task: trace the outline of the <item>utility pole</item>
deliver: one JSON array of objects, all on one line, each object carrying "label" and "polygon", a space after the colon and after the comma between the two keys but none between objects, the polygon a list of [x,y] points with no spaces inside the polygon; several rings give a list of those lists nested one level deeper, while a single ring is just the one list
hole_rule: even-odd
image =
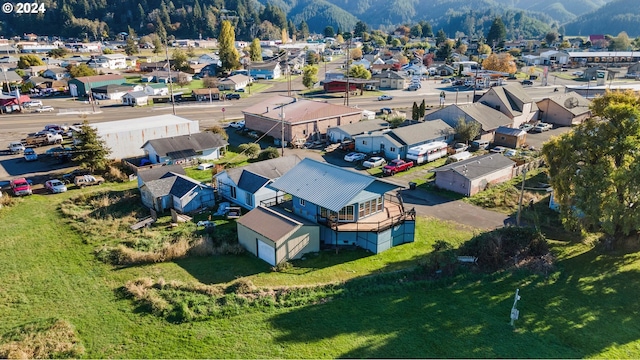
[{"label": "utility pole", "polygon": [[351,43],[353,35],[353,33],[352,32],[347,46],[346,57],[346,79],[347,77],[346,88],[345,105],[349,107],[350,86],[349,64],[350,57]]},{"label": "utility pole", "polygon": [[172,109],[173,115],[176,115],[175,104],[175,100],[173,90],[173,84],[171,71],[171,67],[169,59],[168,50],[168,42],[166,38],[165,39],[165,51],[168,70],[169,83],[170,99],[171,97]]},{"label": "utility pole", "polygon": [[521,216],[522,204],[523,200],[524,188],[526,177],[526,169],[523,169],[523,174],[522,172],[523,180],[521,186],[521,190],[519,200],[517,213],[516,226],[520,226],[521,220],[520,222]]},{"label": "utility pole", "polygon": [[280,108],[281,128],[281,156],[285,157],[284,156],[285,140],[284,138],[285,136],[284,127],[284,117],[285,119],[284,106],[286,104],[280,104]]}]

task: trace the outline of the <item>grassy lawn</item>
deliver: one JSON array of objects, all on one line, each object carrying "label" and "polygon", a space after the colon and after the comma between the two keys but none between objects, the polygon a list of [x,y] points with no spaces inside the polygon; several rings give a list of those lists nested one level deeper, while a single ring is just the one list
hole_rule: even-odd
[{"label": "grassy lawn", "polygon": [[[36,195],[18,200],[16,205],[0,210],[3,233],[0,243],[0,290],[0,346],[16,339],[15,332],[28,324],[45,324],[56,318],[71,324],[87,358],[386,358],[399,357],[422,358],[583,358],[640,358],[640,325],[636,320],[640,311],[636,296],[640,280],[640,253],[602,253],[571,235],[560,231],[549,233],[553,250],[558,259],[556,271],[545,276],[523,271],[509,271],[486,275],[469,272],[447,279],[388,283],[382,292],[347,286],[354,281],[374,286],[378,274],[414,267],[439,238],[457,245],[472,237],[472,230],[461,230],[458,226],[424,218],[417,220],[416,241],[376,255],[357,250],[323,252],[304,261],[295,261],[291,269],[281,272],[271,272],[265,263],[249,255],[199,257],[139,266],[115,267],[96,260],[93,245],[72,229],[70,221],[60,213],[60,202],[80,194],[106,190],[123,191],[134,187],[133,182],[50,195]],[[153,315],[122,295],[121,287],[127,282],[141,277],[161,278],[191,283],[217,284],[241,278],[250,280],[259,287],[303,285],[336,282],[342,296],[299,306],[240,308],[216,318],[176,324]],[[519,317],[515,329],[508,325],[515,288],[520,288]]]}]

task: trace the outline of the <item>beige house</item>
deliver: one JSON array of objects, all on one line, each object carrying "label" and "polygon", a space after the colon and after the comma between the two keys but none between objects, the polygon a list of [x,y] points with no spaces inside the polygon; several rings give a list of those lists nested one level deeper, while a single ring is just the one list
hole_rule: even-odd
[{"label": "beige house", "polygon": [[447,165],[431,170],[436,173],[435,183],[437,187],[455,192],[467,196],[472,196],[484,190],[491,184],[498,184],[510,180],[513,176],[513,170],[515,162],[501,154],[491,154],[475,157],[465,160]]},{"label": "beige house", "polygon": [[230,76],[218,82],[218,89],[221,91],[229,90],[234,91],[234,90],[243,89],[249,84],[250,80],[248,76],[240,74]]},{"label": "beige house", "polygon": [[538,109],[537,105],[525,91],[520,84],[514,83],[503,86],[493,86],[477,101],[483,104],[487,105],[502,113],[512,120],[511,127],[517,128],[522,124],[538,118]]},{"label": "beige house", "polygon": [[283,211],[279,211],[275,208],[269,208],[258,206],[237,220],[238,241],[249,252],[273,266],[282,262],[300,258],[305,254],[311,252],[318,252],[320,248],[320,228],[315,224],[296,215]]},{"label": "beige house", "polygon": [[322,140],[326,138],[328,128],[358,122],[362,119],[362,110],[340,105],[285,96],[276,96],[247,108],[243,111],[246,128],[268,134],[275,139],[282,139],[284,134],[284,140],[288,143],[305,142],[311,140]]},{"label": "beige house", "polygon": [[575,92],[570,92],[543,99],[537,102],[537,105],[540,110],[539,118],[541,121],[562,126],[570,126],[579,124],[591,117],[591,112],[589,107],[592,102]]},{"label": "beige house", "polygon": [[511,126],[512,120],[497,110],[480,102],[456,105],[454,104],[450,105],[430,113],[425,116],[425,121],[431,121],[440,119],[455,129],[460,119],[467,121],[471,121],[479,123],[481,127],[480,139],[491,141],[494,139],[494,133],[497,128],[501,126]]},{"label": "beige house", "polygon": [[403,76],[394,71],[387,70],[380,73],[372,76],[371,80],[375,80],[379,82],[378,88],[383,89],[399,89],[401,90],[407,88],[407,79]]}]

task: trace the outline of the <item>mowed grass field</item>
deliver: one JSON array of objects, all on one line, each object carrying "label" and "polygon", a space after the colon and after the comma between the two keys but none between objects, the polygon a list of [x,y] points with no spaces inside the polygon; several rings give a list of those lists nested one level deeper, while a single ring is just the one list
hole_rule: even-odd
[{"label": "mowed grass field", "polygon": [[[341,283],[375,277],[380,274],[415,267],[437,240],[443,239],[457,245],[469,239],[474,231],[431,219],[419,218],[415,243],[403,245],[377,255],[355,250],[320,253],[284,272],[271,272],[269,266],[250,255],[230,255],[183,259],[173,262],[119,268],[99,262],[94,255],[94,246],[85,244],[58,209],[65,198],[77,196],[81,189],[57,195],[34,195],[0,211],[0,346],[13,340],[11,334],[26,325],[62,320],[72,325],[87,358],[330,358],[343,357],[366,358],[583,358],[640,358],[640,305],[637,300],[640,286],[640,253],[602,253],[590,246],[560,235],[550,235],[553,250],[558,258],[555,271],[546,275],[521,270],[487,274],[467,273],[451,278],[411,282],[400,281],[384,291],[353,293],[310,305],[248,309],[226,317],[178,324],[153,315],[121,294],[121,287],[128,281],[143,277],[215,284],[246,278],[259,287],[308,285],[333,282]],[[515,289],[520,289],[520,318],[513,329],[508,323]],[[107,185],[110,190],[132,189],[134,184]],[[106,187],[81,190],[87,192],[106,190]]]}]

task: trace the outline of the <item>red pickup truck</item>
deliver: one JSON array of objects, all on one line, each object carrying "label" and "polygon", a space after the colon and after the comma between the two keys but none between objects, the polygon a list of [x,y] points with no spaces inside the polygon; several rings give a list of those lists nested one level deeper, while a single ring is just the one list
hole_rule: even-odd
[{"label": "red pickup truck", "polygon": [[32,191],[29,182],[24,178],[17,178],[19,179],[11,180],[10,184],[12,191],[15,196],[22,196],[31,195]]},{"label": "red pickup truck", "polygon": [[405,171],[413,167],[413,162],[408,162],[403,160],[397,159],[395,159],[383,167],[383,173],[386,175],[391,175],[391,176],[398,172]]}]

